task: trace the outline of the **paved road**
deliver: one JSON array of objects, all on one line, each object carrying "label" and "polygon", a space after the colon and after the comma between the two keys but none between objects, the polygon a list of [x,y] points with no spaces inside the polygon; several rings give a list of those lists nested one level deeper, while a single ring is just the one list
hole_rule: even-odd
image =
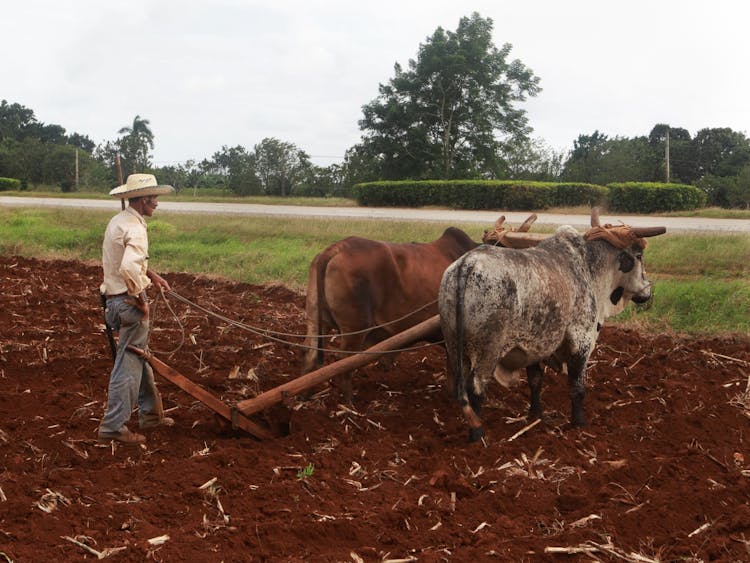
[{"label": "paved road", "polygon": [[[490,227],[502,212],[496,211],[477,211],[354,207],[318,207],[225,203],[174,202],[164,198],[159,201],[159,212],[188,213],[203,213],[215,215],[236,215],[259,216],[341,218],[414,220],[438,222],[447,224],[462,223],[481,223]],[[601,222],[617,224],[621,221],[632,226],[665,226],[669,232],[679,231],[722,232],[750,232],[750,219],[725,219],[612,215],[602,215]],[[48,198],[0,196],[0,206],[53,207],[67,207],[115,211],[119,209],[119,201],[103,200]],[[579,215],[538,213],[537,225],[559,225],[568,224],[580,229],[589,227],[589,215]],[[513,225],[518,225],[529,216],[527,212],[504,212],[507,221]]]}]

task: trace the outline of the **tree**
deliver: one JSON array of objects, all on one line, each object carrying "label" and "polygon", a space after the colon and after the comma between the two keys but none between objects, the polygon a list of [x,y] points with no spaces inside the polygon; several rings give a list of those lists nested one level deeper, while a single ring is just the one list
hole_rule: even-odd
[{"label": "tree", "polygon": [[711,206],[718,206],[726,208],[732,207],[729,200],[729,195],[735,188],[737,179],[733,177],[718,176],[710,174],[706,174],[697,181],[697,186],[707,194],[707,203]]},{"label": "tree", "polygon": [[116,186],[119,180],[119,176],[116,164],[117,155],[121,154],[121,148],[119,142],[115,141],[106,141],[97,146],[93,153],[94,157],[107,171],[106,178],[106,184],[113,187]]},{"label": "tree", "polygon": [[501,136],[524,138],[529,132],[525,111],[517,108],[515,104],[539,93],[539,79],[518,60],[507,61],[511,48],[509,42],[497,50],[492,41],[493,21],[474,12],[470,17],[461,18],[456,32],[447,32],[440,27],[419,48],[417,60],[410,60],[406,71],[397,62],[394,67],[395,76],[385,85],[379,85],[379,96],[363,107],[363,119],[359,121],[365,152],[380,162],[380,175],[382,179],[475,177],[496,173],[500,165]]},{"label": "tree", "polygon": [[666,181],[666,148],[667,134],[669,138],[669,164],[670,168],[669,181],[674,182],[680,182],[689,183],[697,179],[696,164],[693,153],[694,149],[690,134],[685,128],[673,127],[667,124],[657,124],[652,129],[648,137],[648,141],[657,159],[657,164],[652,177],[656,181]]},{"label": "tree", "polygon": [[75,191],[75,147],[68,145],[57,144],[45,153],[45,157],[42,163],[42,182],[46,184],[57,184],[63,193]]},{"label": "tree", "polygon": [[602,160],[606,150],[607,136],[596,131],[591,135],[579,135],[574,142],[574,147],[565,163],[562,176],[567,181],[575,181],[589,183],[594,183],[594,179],[602,176]]},{"label": "tree", "polygon": [[368,148],[363,143],[356,144],[345,152],[344,161],[342,165],[343,182],[345,186],[345,189],[348,193],[354,185],[363,182],[375,181],[379,179],[382,168],[382,156],[369,154]]},{"label": "tree", "polygon": [[211,161],[202,163],[201,168],[207,173],[215,172],[227,177],[227,186],[230,190],[239,195],[249,195],[262,193],[262,187],[256,173],[256,159],[254,154],[248,152],[243,146],[230,147],[222,146],[222,149],[214,154]]},{"label": "tree", "polygon": [[686,129],[678,127],[673,127],[667,124],[656,124],[652,129],[648,137],[649,144],[658,148],[666,142],[667,135],[669,135],[670,143],[677,142],[690,141],[691,137],[689,133]]},{"label": "tree", "polygon": [[96,145],[87,135],[82,135],[77,133],[73,133],[67,137],[67,143],[73,146],[81,149],[89,153],[93,153],[95,149]]},{"label": "tree", "polygon": [[727,201],[730,206],[738,208],[750,209],[750,165],[744,167],[736,177],[734,184],[729,186],[727,193]]},{"label": "tree", "polygon": [[708,197],[708,204],[725,208],[739,208],[750,209],[750,165],[743,168],[736,176],[721,176],[708,174],[703,176],[697,183],[698,187],[705,191]]},{"label": "tree", "polygon": [[265,138],[254,147],[257,172],[266,194],[286,196],[291,194],[294,187],[304,176],[306,172],[310,167],[309,157],[292,143],[284,142],[274,138]]},{"label": "tree", "polygon": [[742,133],[736,132],[729,128],[706,128],[697,132],[693,140],[695,158],[697,163],[698,178],[708,175],[723,176],[736,176],[750,161],[750,140]]},{"label": "tree", "polygon": [[525,138],[509,144],[504,149],[505,171],[505,176],[512,179],[517,179],[541,181],[555,181],[560,178],[562,171],[564,154],[557,152],[546,144],[542,139],[533,139]]},{"label": "tree", "polygon": [[299,196],[312,197],[348,197],[348,192],[345,187],[344,182],[343,169],[342,165],[336,164],[332,164],[326,167],[311,165],[305,169],[304,174],[299,182],[294,188],[294,194]]},{"label": "tree", "polygon": [[[75,188],[76,172],[76,148],[66,144],[44,143],[39,138],[28,137],[21,141],[7,140],[0,142],[0,175],[19,179],[33,185],[57,185],[65,192],[71,191]],[[106,170],[88,153],[82,151],[78,156],[79,168],[79,185],[89,187],[103,185],[106,181]]]},{"label": "tree", "polygon": [[195,196],[198,187],[205,187],[206,179],[206,173],[204,168],[206,161],[199,163],[192,159],[189,159],[183,163],[176,166],[166,166],[155,169],[154,172],[160,180],[164,183],[174,186],[177,191],[185,189],[192,189]]},{"label": "tree", "polygon": [[568,181],[576,181],[604,185],[613,182],[642,181],[662,181],[664,177],[656,179],[655,174],[659,167],[657,155],[646,137],[625,138],[621,137],[609,138],[596,130],[591,136],[580,135],[574,143],[574,148],[564,166],[563,178]]},{"label": "tree", "polygon": [[135,136],[142,140],[145,145],[152,149],[154,148],[153,140],[154,136],[149,126],[151,121],[141,118],[140,115],[136,115],[131,126],[125,126],[118,131],[118,134],[123,134],[126,136]]},{"label": "tree", "polygon": [[59,125],[47,124],[37,122],[29,126],[28,131],[29,135],[40,140],[44,143],[53,144],[58,144],[62,145],[67,143],[66,129]]},{"label": "tree", "polygon": [[657,178],[654,174],[659,167],[658,163],[663,159],[661,155],[657,155],[649,144],[645,136],[630,138],[616,137],[605,143],[605,155],[601,164],[603,171],[602,176],[594,178],[594,183],[603,184],[614,182],[640,181],[645,182],[657,180],[662,181],[664,176]]},{"label": "tree", "polygon": [[[70,136],[66,135],[65,128],[59,125],[41,123],[35,117],[33,111],[17,103],[11,104],[4,100],[0,104],[0,176],[14,177],[33,184],[59,185],[63,191],[71,191],[76,186],[76,173],[75,164],[77,158],[79,163],[78,174],[79,184],[88,186],[99,183],[106,178],[106,172],[101,165],[93,160],[90,153],[96,147],[89,138],[76,133]],[[76,156],[76,147],[85,150]]]},{"label": "tree", "polygon": [[27,108],[17,103],[9,104],[4,98],[0,104],[0,141],[8,139],[21,140],[26,136],[30,126],[37,122],[33,110]]},{"label": "tree", "polygon": [[128,165],[129,173],[139,172],[149,169],[151,165],[149,150],[154,148],[153,140],[154,136],[149,126],[150,124],[149,120],[141,118],[140,115],[136,115],[131,126],[122,127],[117,133],[123,135],[118,141],[118,145],[121,153]]}]

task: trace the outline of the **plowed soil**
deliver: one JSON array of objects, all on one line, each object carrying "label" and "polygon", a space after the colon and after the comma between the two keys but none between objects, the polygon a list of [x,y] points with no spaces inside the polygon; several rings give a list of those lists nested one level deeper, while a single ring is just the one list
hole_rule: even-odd
[{"label": "plowed soil", "polygon": [[[390,371],[371,364],[356,375],[354,405],[343,406],[334,382],[254,417],[253,421],[288,434],[262,441],[223,425],[211,411],[168,381],[158,381],[174,427],[149,430],[143,448],[97,444],[96,429],[104,408],[111,361],[98,294],[100,266],[72,261],[45,261],[9,256],[0,259],[0,561],[92,560],[133,561],[603,561],[750,561],[750,421],[750,345],[745,338],[701,339],[604,327],[589,369],[585,407],[589,423],[585,429],[570,429],[566,378],[548,371],[543,394],[545,420],[524,432],[529,390],[523,384],[506,389],[493,381],[483,415],[487,431],[486,443],[467,444],[467,427],[449,391],[443,349],[432,347],[401,354]],[[301,349],[265,338],[175,299],[155,300],[151,346],[159,358],[231,406],[300,375]],[[282,287],[253,286],[182,273],[165,275],[175,291],[200,306],[251,326],[293,334],[304,332],[304,296]]]}]

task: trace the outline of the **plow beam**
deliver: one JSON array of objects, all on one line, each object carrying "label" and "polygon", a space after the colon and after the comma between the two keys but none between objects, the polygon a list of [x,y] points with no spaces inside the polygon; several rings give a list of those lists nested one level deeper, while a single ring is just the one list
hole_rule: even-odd
[{"label": "plow beam", "polygon": [[277,403],[282,401],[285,397],[292,396],[337,376],[374,362],[387,353],[425,339],[431,334],[440,330],[440,315],[436,315],[369,348],[362,353],[356,354],[334,362],[299,377],[287,383],[269,390],[253,398],[238,402],[235,407],[240,413],[247,416],[260,412]]},{"label": "plow beam", "polygon": [[151,366],[154,371],[196,399],[212,411],[231,423],[233,428],[239,428],[260,439],[269,439],[274,437],[272,433],[248,419],[242,414],[227,405],[217,397],[202,387],[194,383],[178,372],[155,357],[151,353],[129,345],[128,350],[144,358]]}]

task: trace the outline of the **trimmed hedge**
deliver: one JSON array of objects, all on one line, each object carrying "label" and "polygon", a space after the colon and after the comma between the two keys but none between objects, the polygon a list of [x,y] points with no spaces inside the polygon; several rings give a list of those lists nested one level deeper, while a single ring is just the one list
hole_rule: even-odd
[{"label": "trimmed hedge", "polygon": [[385,206],[408,207],[441,206],[459,209],[490,209],[523,210],[545,209],[551,207],[585,206],[602,205],[607,199],[607,187],[592,184],[543,182],[508,180],[497,181],[491,180],[426,180],[422,181],[383,181],[362,183],[354,186],[354,195],[359,204],[365,206]]},{"label": "trimmed hedge", "polygon": [[0,191],[16,191],[21,190],[22,186],[21,185],[21,181],[17,179],[11,178],[0,177]]},{"label": "trimmed hedge", "polygon": [[648,213],[687,210],[697,209],[706,205],[707,195],[703,190],[691,185],[668,183],[650,183],[628,182],[609,184],[608,209],[612,211],[642,213]]},{"label": "trimmed hedge", "polygon": [[605,206],[611,211],[638,213],[648,213],[697,209],[706,205],[707,197],[704,191],[692,185],[640,182],[612,183],[607,186],[579,183],[564,183],[506,180],[453,180],[447,181],[435,180],[407,181],[382,181],[357,184],[353,189],[356,200],[362,206],[424,207],[433,206],[472,210],[497,209],[526,211],[546,209],[550,207]]}]

